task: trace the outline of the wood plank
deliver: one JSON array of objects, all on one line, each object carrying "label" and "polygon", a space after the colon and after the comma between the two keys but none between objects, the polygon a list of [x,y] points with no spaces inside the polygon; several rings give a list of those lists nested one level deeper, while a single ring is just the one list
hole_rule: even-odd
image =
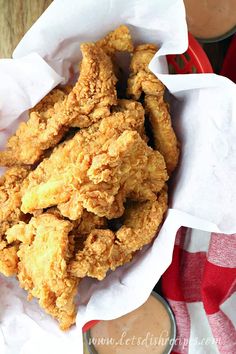
[{"label": "wood plank", "polygon": [[53,0],[0,0],[0,58],[7,58],[11,57],[13,51],[16,46],[23,36],[32,25],[50,4]]}]

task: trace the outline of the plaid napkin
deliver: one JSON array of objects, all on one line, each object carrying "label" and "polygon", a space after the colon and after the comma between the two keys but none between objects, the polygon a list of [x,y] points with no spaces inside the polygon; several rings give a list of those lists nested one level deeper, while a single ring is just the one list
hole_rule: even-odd
[{"label": "plaid napkin", "polygon": [[230,235],[210,233],[184,228],[182,228],[177,232],[172,263],[163,276],[162,281],[162,286],[163,294],[170,304],[175,314],[177,325],[177,337],[174,348],[173,353],[184,354],[213,354],[217,353],[224,354],[236,354],[236,297],[236,234]]}]

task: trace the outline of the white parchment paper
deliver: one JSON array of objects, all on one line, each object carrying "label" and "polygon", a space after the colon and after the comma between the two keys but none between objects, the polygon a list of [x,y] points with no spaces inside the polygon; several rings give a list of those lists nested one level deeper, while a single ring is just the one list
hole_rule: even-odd
[{"label": "white parchment paper", "polygon": [[4,145],[9,134],[15,130],[20,120],[25,118],[24,111],[31,107],[60,82],[66,82],[69,76],[69,68],[77,64],[81,56],[79,48],[81,42],[97,40],[122,23],[130,27],[135,43],[152,42],[159,45],[160,49],[150,65],[151,70],[162,80],[172,94],[171,107],[174,125],[181,143],[182,155],[180,165],[172,184],[171,205],[164,223],[153,245],[142,250],[132,262],[108,274],[105,280],[101,282],[91,279],[84,279],[79,288],[77,325],[65,333],[60,331],[56,323],[38,307],[37,301],[27,302],[25,292],[19,288],[15,279],[0,277],[0,354],[62,354],[67,353],[74,354],[83,353],[82,344],[81,329],[84,323],[93,319],[110,319],[118,317],[137,308],[146,300],[155,284],[171,262],[173,248],[176,232],[181,225],[208,231],[231,233],[236,232],[235,208],[236,204],[236,118],[236,92],[235,85],[227,79],[212,74],[196,75],[166,75],[167,67],[164,58],[166,54],[183,53],[187,48],[187,32],[184,7],[181,0],[122,0],[89,0],[85,1],[69,0],[56,0],[33,26],[19,44],[10,60],[0,60],[0,75],[6,79],[0,81],[0,147]]}]

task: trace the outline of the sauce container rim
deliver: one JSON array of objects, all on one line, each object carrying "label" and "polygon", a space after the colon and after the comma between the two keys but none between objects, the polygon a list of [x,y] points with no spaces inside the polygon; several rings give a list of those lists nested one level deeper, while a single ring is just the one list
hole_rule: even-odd
[{"label": "sauce container rim", "polygon": [[[169,317],[171,324],[169,339],[167,345],[164,350],[162,354],[170,354],[174,346],[177,332],[176,323],[175,317],[171,308],[167,301],[160,295],[156,292],[152,291],[150,295],[151,296],[155,297],[156,299],[160,301],[165,308],[169,316]],[[89,354],[99,354],[96,350],[94,346],[90,341],[91,337],[91,329],[89,329],[89,330],[83,333],[83,337],[88,350]]]},{"label": "sauce container rim", "polygon": [[213,43],[218,42],[227,38],[236,33],[236,24],[234,27],[225,33],[220,36],[218,36],[210,38],[206,38],[194,37],[201,43]]}]

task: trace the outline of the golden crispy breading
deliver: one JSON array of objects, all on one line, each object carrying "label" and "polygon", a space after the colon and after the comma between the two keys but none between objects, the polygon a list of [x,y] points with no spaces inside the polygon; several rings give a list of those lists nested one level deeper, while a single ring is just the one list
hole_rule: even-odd
[{"label": "golden crispy breading", "polygon": [[[70,219],[71,225],[72,223],[73,228],[69,235],[72,235],[73,233],[73,237],[77,238],[81,238],[88,235],[93,229],[103,229],[107,227],[107,219],[104,217],[100,217],[93,213],[89,212],[85,209],[84,208],[82,214],[79,219],[73,220]],[[46,210],[46,214],[51,214],[62,220],[68,220],[67,217],[63,216],[59,209],[56,207],[51,207]],[[73,213],[73,210],[70,210],[71,213]],[[9,235],[9,232],[6,234]]]},{"label": "golden crispy breading", "polygon": [[178,142],[171,124],[171,118],[168,109],[168,107],[163,98],[164,92],[164,86],[156,76],[149,71],[148,66],[157,49],[154,45],[147,44],[145,45],[141,45],[136,48],[132,58],[130,67],[131,69],[131,74],[128,83],[127,93],[135,99],[139,99],[142,92],[145,92],[145,110],[148,116],[151,125],[154,138],[154,143],[155,147],[164,157],[167,167],[168,174],[171,174],[176,167],[178,162],[179,154]]},{"label": "golden crispy breading", "polygon": [[43,119],[47,120],[48,119],[54,114],[55,110],[54,105],[59,102],[61,102],[65,99],[67,91],[67,89],[60,88],[56,88],[51,91],[37,104],[31,109],[29,111],[30,113],[34,112],[35,113],[42,114],[42,119],[41,123],[43,123]]},{"label": "golden crispy breading", "polygon": [[116,52],[132,52],[133,50],[133,45],[131,35],[127,26],[123,25],[121,25],[102,39],[96,42],[96,44],[100,46],[108,55],[112,55]]},{"label": "golden crispy breading", "polygon": [[42,155],[44,151],[58,143],[65,132],[65,130],[62,125],[55,123],[52,117],[54,117],[66,95],[62,90],[56,89],[50,92],[31,112],[28,121],[20,124],[15,134],[9,139],[6,150],[0,152],[0,165],[4,166],[8,166],[24,164],[34,164]]},{"label": "golden crispy breading", "polygon": [[152,129],[154,140],[154,144],[156,149],[162,154],[164,158],[166,163],[167,169],[169,175],[173,172],[177,165],[179,157],[179,153],[178,142],[176,136],[172,127],[171,119],[169,111],[168,106],[164,101],[163,96],[151,96],[147,95],[145,98],[145,107]]},{"label": "golden crispy breading", "polygon": [[[96,43],[85,43],[81,45],[82,57],[79,78],[73,87],[67,86],[54,89],[33,108],[29,112],[29,121],[21,124],[15,135],[10,138],[5,151],[0,152],[0,165],[12,166],[0,180],[0,272],[7,276],[16,275],[22,288],[28,292],[28,299],[36,298],[43,309],[58,321],[61,329],[66,330],[75,322],[76,313],[75,298],[79,282],[87,276],[102,280],[109,270],[113,270],[132,260],[136,252],[152,241],[161,225],[167,206],[167,191],[166,182],[177,163],[179,153],[167,106],[163,100],[164,86],[147,67],[158,49],[152,44],[139,45],[133,50],[132,40],[128,27],[122,25]],[[118,92],[123,98],[126,87],[126,82],[116,61],[121,59],[115,52],[125,52],[132,53],[131,68],[127,92],[132,99],[118,99],[116,89],[117,77],[120,77]],[[153,129],[155,149],[148,146],[145,125],[148,117]],[[143,92],[142,101],[144,105],[137,101]]]},{"label": "golden crispy breading", "polygon": [[131,203],[126,210],[124,216],[124,225],[115,233],[110,230],[93,230],[84,243],[84,248],[78,251],[74,259],[69,265],[69,271],[75,276],[81,278],[87,276],[93,277],[102,280],[109,269],[113,270],[119,266],[131,260],[136,251],[141,249],[145,245],[151,242],[157,232],[167,208],[167,195],[165,187],[156,200],[140,203]]},{"label": "golden crispy breading", "polygon": [[[88,146],[90,152],[90,145],[92,142],[92,151],[96,152],[98,148],[101,144],[101,140],[105,141],[121,134],[125,130],[137,130],[140,134],[143,130],[144,120],[144,109],[140,103],[137,103],[128,110],[124,110],[121,107],[121,112],[115,112],[109,117],[104,118],[99,122],[91,126],[87,129],[81,129],[74,137],[74,138],[61,144],[55,149],[50,158],[44,159],[34,171],[30,174],[28,179],[24,183],[26,190],[29,183],[31,187],[46,181],[54,174],[60,173],[70,161],[76,161],[78,158],[78,150],[80,151],[84,145]],[[118,105],[122,107],[122,100],[120,100]],[[95,140],[99,140],[97,144]],[[86,164],[85,160],[84,164]]]},{"label": "golden crispy breading", "polygon": [[[134,100],[129,99],[119,99],[118,101],[118,105],[113,107],[113,112],[124,112],[128,111],[130,112],[132,111],[138,114],[138,120],[143,119],[144,115],[143,114],[143,106],[138,102]],[[145,130],[144,124],[145,123],[141,124],[138,130],[137,130],[144,141],[148,141]]]},{"label": "golden crispy breading", "polygon": [[70,125],[82,128],[88,126],[102,118],[110,115],[110,106],[115,105],[117,102],[116,84],[117,80],[114,74],[111,59],[98,45],[91,43],[85,43],[81,45],[81,49],[83,56],[80,75],[78,80],[71,92],[68,96],[64,103],[64,113],[70,120]]},{"label": "golden crispy breading", "polygon": [[59,219],[53,215],[49,214],[43,214],[36,218],[32,218],[29,224],[25,224],[25,232],[28,232],[27,228],[34,229],[34,237],[30,244],[26,244],[22,243],[18,252],[19,261],[18,266],[18,277],[21,287],[28,291],[30,300],[33,296],[39,299],[39,304],[47,313],[51,315],[59,321],[61,329],[66,330],[75,322],[75,305],[74,300],[77,290],[78,280],[68,274],[67,269],[67,263],[70,257],[68,234],[73,226],[69,222]]},{"label": "golden crispy breading", "polygon": [[89,235],[84,243],[84,248],[77,252],[75,260],[72,261],[69,266],[69,271],[75,276],[83,278],[83,277],[88,276],[96,278],[101,280],[105,277],[108,270],[111,269],[113,270],[117,267],[131,260],[131,255],[126,253],[126,251],[119,247],[115,242],[115,235],[113,231],[106,229],[108,230],[93,230]]},{"label": "golden crispy breading", "polygon": [[164,86],[158,78],[149,70],[148,66],[151,60],[157,51],[157,47],[151,44],[147,44],[143,45],[140,45],[136,47],[132,58],[130,66],[131,72],[130,76],[128,80],[127,95],[136,100],[140,98],[142,92],[146,93],[144,94],[159,96],[164,94]]},{"label": "golden crispy breading", "polygon": [[17,253],[18,247],[15,245],[13,245],[0,250],[0,273],[4,274],[6,276],[12,276],[16,274],[17,272],[18,258]]},{"label": "golden crispy breading", "polygon": [[34,238],[35,232],[35,228],[33,222],[31,222],[28,224],[24,223],[26,222],[19,221],[19,223],[14,225],[6,231],[6,238],[8,243],[10,244],[14,242],[15,241],[19,241],[25,244],[31,244]]},{"label": "golden crispy breading", "polygon": [[24,216],[20,209],[21,203],[21,191],[20,193],[22,183],[25,178],[29,172],[28,168],[13,167],[8,169],[2,177],[0,177],[0,241],[3,239],[4,235],[8,228],[9,228],[20,220],[24,220]]},{"label": "golden crispy breading", "polygon": [[7,245],[7,244],[6,240],[2,240],[1,242],[0,240],[0,250],[4,249]]},{"label": "golden crispy breading", "polygon": [[136,199],[141,200],[153,199],[155,193],[159,191],[163,186],[168,177],[165,168],[165,163],[163,157],[157,151],[153,151],[141,138],[137,132],[125,130],[121,135],[114,132],[111,137],[98,131],[97,134],[89,135],[85,136],[79,133],[71,140],[58,149],[48,160],[43,162],[29,177],[30,182],[22,199],[22,212],[30,212],[36,209],[46,208],[51,206],[69,201],[73,190],[77,190],[79,194],[78,201],[82,203],[85,209],[102,217],[112,218],[122,216],[124,209],[123,204],[127,197],[131,196]]},{"label": "golden crispy breading", "polygon": [[156,200],[152,201],[132,203],[126,208],[124,215],[124,219],[123,226],[116,232],[116,236],[122,248],[126,249],[126,253],[131,253],[135,252],[140,249],[145,245],[151,242],[153,238],[156,234],[161,223],[164,215],[167,209],[167,192],[166,188],[163,188]]},{"label": "golden crispy breading", "polygon": [[[115,74],[117,78],[123,82],[123,71],[120,66],[120,57],[115,55],[118,52],[129,52],[129,53],[133,52],[133,45],[131,35],[128,27],[124,25],[121,25],[113,31],[109,33],[102,39],[95,43],[100,46],[106,53],[106,54],[110,56],[113,64],[113,69]],[[122,87],[122,84],[118,83],[118,93]],[[125,91],[126,81],[123,84],[123,91]]]},{"label": "golden crispy breading", "polygon": [[140,97],[142,92],[143,92],[149,95],[163,95],[164,91],[164,88],[162,84],[152,73],[144,72],[139,72],[139,73],[129,78],[128,81],[127,95],[134,99],[138,100]]},{"label": "golden crispy breading", "polygon": [[114,114],[107,118],[102,120],[100,126],[100,130],[104,132],[109,129],[116,130],[120,133],[127,129],[130,130],[134,130],[138,132],[142,136],[144,129],[144,109],[141,103],[137,102],[133,100],[123,99],[119,99],[117,105],[113,109]]},{"label": "golden crispy breading", "polygon": [[[116,95],[116,78],[113,72],[113,66],[111,60],[100,47],[92,43],[81,44],[83,57],[79,79],[71,91],[68,95],[58,89],[49,94],[44,100],[43,104],[36,107],[37,111],[31,112],[29,120],[25,123],[22,123],[14,136],[9,139],[7,150],[0,152],[0,165],[8,166],[18,164],[27,164],[31,165],[38,161],[43,154],[45,150],[55,146],[61,139],[70,126],[82,127],[86,127],[106,116],[110,115],[110,106],[116,104],[117,100]],[[45,105],[48,109],[44,110]]]},{"label": "golden crispy breading", "polygon": [[63,203],[58,204],[57,207],[61,214],[63,216],[70,219],[71,220],[80,220],[82,216],[83,212],[83,205],[81,201],[80,202],[79,192],[75,190],[71,192],[71,195],[69,200]]},{"label": "golden crispy breading", "polygon": [[132,43],[129,31],[126,26],[120,26],[117,30],[113,31],[97,44],[87,43],[81,45],[81,49],[83,56],[80,75],[76,85],[72,88],[56,89],[51,92],[31,110],[29,121],[21,123],[15,135],[10,138],[7,146],[7,150],[0,152],[0,165],[7,166],[26,164],[31,165],[38,161],[43,154],[45,150],[55,146],[61,139],[70,126],[80,127],[87,127],[102,118],[110,114],[110,106],[115,105],[117,101],[115,84],[117,80],[114,74],[113,65],[110,57],[106,54],[112,54],[116,51],[132,51]]},{"label": "golden crispy breading", "polygon": [[83,214],[81,220],[76,231],[77,236],[82,236],[87,235],[94,229],[102,229],[106,228],[107,224],[107,222],[106,218],[98,216],[85,210],[84,209]]},{"label": "golden crispy breading", "polygon": [[[126,141],[120,138],[122,132],[127,129],[143,131],[144,115],[144,109],[135,110],[133,110],[113,113],[110,117],[104,119],[99,123],[94,125],[87,129],[80,130],[72,139],[61,144],[51,155],[48,159],[44,159],[42,163],[32,172],[24,183],[24,192],[22,208],[25,212],[43,208],[63,203],[68,202],[72,195],[72,191],[79,191],[81,200],[76,200],[84,203],[83,206],[88,210],[93,212],[96,205],[90,207],[88,203],[93,202],[105,209],[105,213],[110,213],[108,209],[115,203],[113,193],[121,195],[123,192],[115,182],[113,187],[105,179],[105,174],[112,175],[108,168],[101,172],[101,176],[93,176],[93,172],[99,161],[105,161],[104,158],[114,164],[113,173],[119,167],[118,163],[120,159],[119,153],[126,154],[125,145],[130,144],[130,146],[138,140],[138,137]],[[156,156],[143,142],[139,142],[139,146],[144,145],[144,151],[147,151],[151,158],[152,153]],[[117,150],[114,156],[108,154],[113,145],[113,150],[117,145]],[[158,159],[160,166],[160,172],[164,167],[161,163],[162,159],[158,154]],[[140,159],[145,159],[148,164],[147,158],[144,154]],[[98,177],[100,180],[100,184],[96,186]],[[148,170],[144,173],[148,174]]]},{"label": "golden crispy breading", "polygon": [[136,74],[141,71],[143,71],[150,72],[148,67],[150,62],[158,50],[157,46],[153,44],[141,44],[136,47],[134,51],[130,65],[130,69],[132,74]]}]

